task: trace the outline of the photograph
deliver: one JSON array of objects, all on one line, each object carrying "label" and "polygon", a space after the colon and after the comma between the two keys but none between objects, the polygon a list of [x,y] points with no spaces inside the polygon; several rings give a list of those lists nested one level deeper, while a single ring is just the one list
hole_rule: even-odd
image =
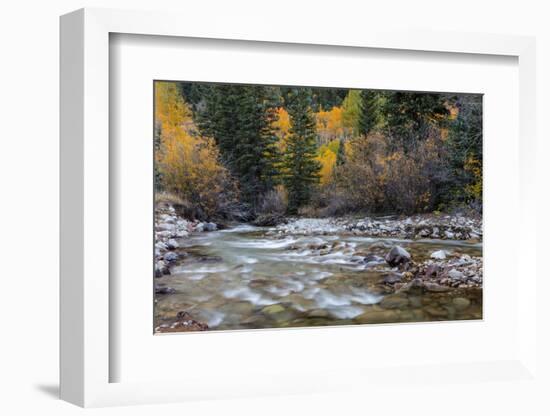
[{"label": "photograph", "polygon": [[150,178],[154,186],[154,235],[152,285],[154,308],[154,334],[206,331],[276,329],[304,327],[483,320],[483,94],[386,90],[154,80],[154,131],[150,132],[155,164]]}]

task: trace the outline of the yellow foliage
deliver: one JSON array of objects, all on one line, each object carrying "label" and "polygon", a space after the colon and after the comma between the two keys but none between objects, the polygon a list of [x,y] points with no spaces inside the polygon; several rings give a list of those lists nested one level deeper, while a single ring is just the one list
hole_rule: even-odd
[{"label": "yellow foliage", "polygon": [[329,183],[332,177],[333,170],[336,162],[337,156],[334,152],[327,147],[323,152],[318,155],[316,159],[321,163],[321,168],[319,173],[320,175],[320,184],[323,185]]},{"label": "yellow foliage", "polygon": [[157,166],[161,176],[162,185],[165,189],[196,205],[208,216],[213,215],[216,211],[220,194],[229,181],[229,176],[226,170],[219,162],[219,152],[213,140],[199,135],[191,116],[191,112],[177,90],[175,83],[167,82],[156,82],[155,87],[155,123],[160,132],[160,146],[155,155]]},{"label": "yellow foliage", "polygon": [[316,130],[322,144],[326,143],[337,138],[341,138],[344,133],[344,129],[342,119],[342,114],[343,112],[341,107],[334,107],[329,111],[320,111],[315,114],[316,122]]},{"label": "yellow foliage", "polygon": [[284,152],[286,148],[286,141],[289,133],[290,127],[290,118],[288,113],[282,106],[276,110],[277,116],[276,120],[272,123],[275,130],[275,133],[278,138],[278,146],[280,151]]},{"label": "yellow foliage", "polygon": [[465,171],[469,172],[473,175],[474,179],[473,183],[466,186],[465,190],[467,195],[474,199],[480,200],[482,195],[482,169],[481,162],[475,158],[471,154],[467,159],[464,165]]}]

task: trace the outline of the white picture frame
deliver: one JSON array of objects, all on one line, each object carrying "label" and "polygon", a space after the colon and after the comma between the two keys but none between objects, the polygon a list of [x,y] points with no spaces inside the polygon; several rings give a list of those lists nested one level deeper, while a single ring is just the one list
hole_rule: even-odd
[{"label": "white picture frame", "polygon": [[[535,262],[526,242],[535,241],[536,219],[529,210],[536,202],[536,194],[532,180],[535,170],[535,40],[528,37],[463,33],[436,33],[418,30],[401,31],[390,27],[385,31],[357,28],[329,35],[322,30],[304,32],[292,27],[282,32],[270,25],[255,26],[242,19],[235,33],[235,21],[209,25],[202,19],[186,19],[186,25],[181,24],[184,17],[176,14],[98,9],[83,9],[61,17],[61,326],[61,398],[83,407],[175,401],[210,398],[334,391],[375,383],[387,378],[388,371],[396,378],[412,370],[369,367],[368,373],[364,369],[334,368],[321,383],[316,373],[272,374],[266,379],[231,383],[232,375],[225,375],[216,383],[204,378],[184,381],[113,382],[110,367],[119,358],[110,347],[110,313],[114,308],[109,278],[112,266],[109,258],[110,228],[110,195],[109,118],[110,77],[109,72],[109,36],[114,33],[255,42],[279,42],[284,49],[284,44],[317,45],[392,50],[423,51],[445,54],[498,55],[517,57],[519,70],[519,194],[518,210],[521,223],[518,231],[517,262],[522,264],[525,283],[517,290],[518,347],[510,357],[493,361],[461,363],[451,360],[436,365],[419,363],[409,383],[445,382],[449,377],[478,384],[485,380],[537,381],[536,288],[537,273]],[[348,383],[341,382],[344,375]]]}]

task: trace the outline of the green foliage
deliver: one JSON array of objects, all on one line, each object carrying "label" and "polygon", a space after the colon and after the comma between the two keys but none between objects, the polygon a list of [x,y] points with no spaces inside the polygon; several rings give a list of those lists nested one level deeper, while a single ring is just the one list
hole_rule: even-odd
[{"label": "green foliage", "polygon": [[359,121],[361,117],[362,112],[361,97],[361,90],[350,90],[347,95],[343,102],[342,106],[343,110],[342,118],[343,126],[350,131],[351,135],[355,136],[359,134]]},{"label": "green foliage", "polygon": [[[156,101],[163,109],[156,115],[154,139],[157,162],[155,169],[155,189],[171,192],[187,200],[200,201],[200,208],[206,213],[222,211],[215,192],[225,195],[223,205],[232,205],[237,197],[240,206],[250,208],[252,213],[280,213],[284,210],[290,213],[340,215],[356,211],[413,213],[434,210],[447,210],[461,204],[481,210],[482,190],[482,108],[480,95],[426,93],[303,87],[278,87],[177,82],[163,83]],[[207,176],[215,179],[203,180]]]},{"label": "green foliage", "polygon": [[361,111],[358,123],[358,128],[359,134],[367,135],[373,131],[380,123],[381,111],[381,103],[382,93],[375,90],[362,90],[360,96],[360,105]]},{"label": "green foliage", "polygon": [[449,136],[446,144],[448,163],[451,174],[447,184],[447,197],[444,201],[448,204],[455,202],[477,205],[481,206],[482,192],[482,164],[483,160],[482,147],[482,101],[480,95],[462,95],[456,97],[454,101],[458,112],[456,119],[452,121],[449,132]]},{"label": "green foliage", "polygon": [[299,89],[287,95],[287,104],[291,125],[286,150],[283,161],[284,171],[284,181],[288,194],[288,211],[293,214],[297,213],[298,209],[309,202],[314,185],[318,183],[319,177],[320,164],[315,158],[317,154],[315,139],[315,122],[311,108],[311,95],[307,90]]},{"label": "green foliage", "polygon": [[277,167],[280,157],[277,147],[277,139],[273,125],[276,118],[276,98],[269,87],[257,86],[223,85],[211,85],[203,94],[204,107],[198,114],[199,126],[203,134],[214,138],[220,150],[222,161],[239,181],[241,185],[242,197],[244,201],[255,207],[262,195],[271,190],[276,183],[278,172]]},{"label": "green foliage", "polygon": [[438,129],[445,126],[449,115],[449,111],[445,105],[445,98],[442,94],[430,93],[402,92],[392,92],[386,94],[382,110],[386,134],[392,139],[394,148],[403,148],[406,152],[433,134],[434,129]]}]

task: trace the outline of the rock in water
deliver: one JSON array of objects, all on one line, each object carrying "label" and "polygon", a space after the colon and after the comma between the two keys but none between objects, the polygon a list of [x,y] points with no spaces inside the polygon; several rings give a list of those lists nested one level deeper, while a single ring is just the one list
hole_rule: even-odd
[{"label": "rock in water", "polygon": [[178,255],[178,254],[173,252],[169,252],[164,255],[164,260],[167,262],[172,262],[177,260],[179,256]]},{"label": "rock in water", "polygon": [[178,248],[179,246],[178,242],[174,239],[169,239],[166,244],[167,248],[171,250]]},{"label": "rock in water", "polygon": [[217,225],[215,223],[209,222],[204,224],[204,230],[207,231],[216,231],[217,229]]},{"label": "rock in water", "polygon": [[433,252],[430,256],[431,258],[439,260],[442,260],[446,258],[446,254],[445,250],[440,250]]},{"label": "rock in water", "polygon": [[453,299],[453,303],[455,307],[459,310],[463,310],[469,307],[471,302],[470,301],[469,299],[460,297],[458,297]]},{"label": "rock in water", "polygon": [[396,245],[389,251],[385,258],[386,262],[393,267],[403,264],[407,263],[411,260],[411,256],[403,247]]}]

